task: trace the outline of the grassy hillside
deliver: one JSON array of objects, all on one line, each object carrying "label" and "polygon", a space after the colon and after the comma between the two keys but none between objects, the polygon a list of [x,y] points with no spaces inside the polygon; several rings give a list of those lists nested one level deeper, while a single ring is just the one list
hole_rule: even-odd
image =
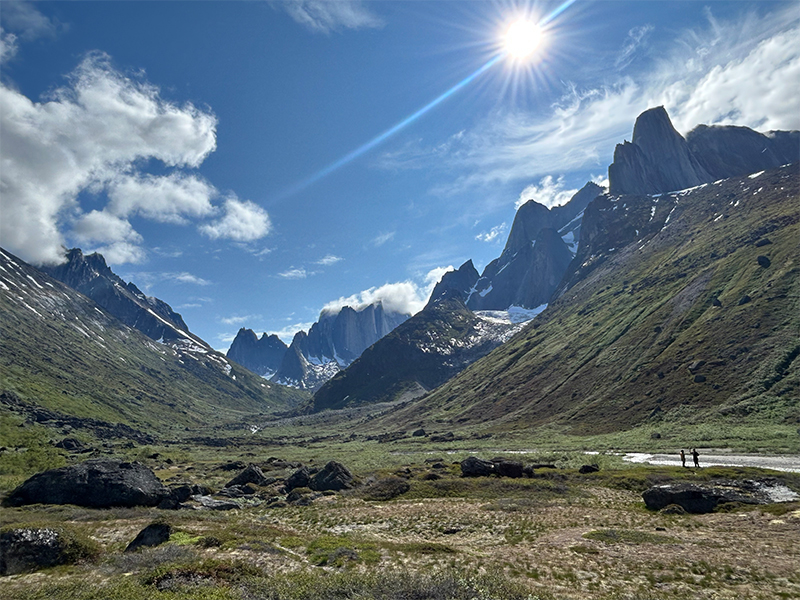
[{"label": "grassy hillside", "polygon": [[741,427],[759,427],[761,436],[785,437],[791,447],[800,421],[800,250],[800,199],[797,164],[759,175],[728,180],[689,191],[655,197],[602,197],[587,209],[580,250],[569,277],[570,287],[527,329],[438,389],[387,418],[390,425],[414,421],[458,424],[496,431],[556,424],[575,434],[601,434],[646,425],[667,431],[690,427],[696,440],[703,440],[703,427],[714,427],[712,439],[741,435]]},{"label": "grassy hillside", "polygon": [[0,321],[0,391],[10,392],[4,407],[30,412],[39,407],[61,414],[125,424],[151,433],[162,434],[208,423],[219,424],[247,413],[267,413],[292,407],[306,397],[300,392],[269,383],[219,354],[186,341],[183,345],[170,346],[154,342],[139,332],[124,325],[100,309],[94,302],[7,253],[0,253],[0,307],[3,317]]}]

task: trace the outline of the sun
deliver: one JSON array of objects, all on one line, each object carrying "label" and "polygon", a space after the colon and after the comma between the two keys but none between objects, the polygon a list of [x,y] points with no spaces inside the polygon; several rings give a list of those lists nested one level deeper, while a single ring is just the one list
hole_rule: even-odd
[{"label": "sun", "polygon": [[504,37],[504,49],[509,56],[518,61],[522,61],[527,59],[532,55],[539,45],[541,38],[541,31],[537,24],[531,21],[524,19],[520,19],[513,22],[509,27]]}]

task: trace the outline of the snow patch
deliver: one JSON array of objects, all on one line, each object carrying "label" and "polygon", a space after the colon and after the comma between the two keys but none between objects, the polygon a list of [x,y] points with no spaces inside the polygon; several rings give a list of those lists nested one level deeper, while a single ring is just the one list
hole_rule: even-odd
[{"label": "snow patch", "polygon": [[761,172],[754,173],[748,176],[748,178],[753,179],[757,178],[758,177],[764,173],[766,171],[759,171]]}]

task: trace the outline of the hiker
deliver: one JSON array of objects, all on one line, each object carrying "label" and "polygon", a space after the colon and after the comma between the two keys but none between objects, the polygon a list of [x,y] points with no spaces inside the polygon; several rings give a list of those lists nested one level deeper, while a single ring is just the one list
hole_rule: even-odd
[{"label": "hiker", "polygon": [[697,469],[700,467],[699,462],[699,455],[696,449],[693,449],[691,454],[692,454],[694,465]]},{"label": "hiker", "polygon": [[684,452],[681,448],[680,453],[680,457],[682,465],[682,467],[686,468],[686,457]]}]

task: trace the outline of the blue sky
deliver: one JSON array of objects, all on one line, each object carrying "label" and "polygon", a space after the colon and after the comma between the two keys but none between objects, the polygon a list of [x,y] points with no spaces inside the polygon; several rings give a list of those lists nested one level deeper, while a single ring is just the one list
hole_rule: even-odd
[{"label": "blue sky", "polygon": [[[800,5],[796,2],[578,2],[380,1],[10,2],[0,1],[0,178],[0,245],[33,263],[57,260],[63,246],[101,251],[118,274],[181,311],[190,329],[218,348],[226,348],[240,326],[281,334],[284,339],[316,320],[322,307],[382,300],[393,308],[418,311],[441,272],[472,258],[479,270],[501,252],[518,203],[531,197],[547,204],[561,203],[589,179],[603,180],[616,143],[629,139],[637,113],[663,103],[683,133],[698,123],[734,123],[761,129],[800,129]],[[502,36],[511,23],[522,16],[537,22],[549,18],[536,53],[526,62],[502,57],[475,76],[476,72],[503,52]],[[470,81],[372,147],[368,144],[471,76]]]}]

